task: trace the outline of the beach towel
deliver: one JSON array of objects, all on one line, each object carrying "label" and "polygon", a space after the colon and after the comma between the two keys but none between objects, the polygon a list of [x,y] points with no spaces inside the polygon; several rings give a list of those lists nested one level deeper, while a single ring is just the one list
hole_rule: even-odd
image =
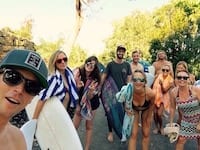
[{"label": "beach towel", "polygon": [[116,97],[116,93],[119,92],[119,91],[115,82],[111,76],[109,76],[105,81],[102,88],[101,95],[101,100],[108,120],[116,134],[121,140],[122,136],[122,130],[124,115],[124,109],[123,104],[117,101]]},{"label": "beach towel", "polygon": [[84,119],[88,120],[92,120],[93,117],[92,112],[91,104],[90,100],[87,99],[87,94],[89,89],[89,85],[90,85],[92,81],[91,80],[87,80],[84,88],[84,93],[81,99],[80,105],[81,107],[81,114]]},{"label": "beach towel", "polygon": [[155,100],[154,102],[157,107],[160,107],[161,103],[162,104],[164,105],[164,109],[168,112],[169,112],[170,102],[170,97],[169,92],[163,93],[161,87],[160,82],[159,84],[160,80],[161,80],[163,84],[164,88],[165,87],[173,82],[173,79],[171,75],[169,75],[164,79],[162,74],[158,74],[160,75],[155,79],[153,86],[153,90],[154,90],[156,94],[155,96]]},{"label": "beach towel", "polygon": [[70,103],[70,107],[74,108],[74,106],[75,108],[78,101],[79,98],[78,93],[76,86],[76,84],[73,73],[70,68],[67,67],[65,70],[65,76],[66,76],[69,88],[68,91],[69,89]]},{"label": "beach towel", "polygon": [[[116,94],[116,99],[119,100],[117,101],[123,103],[124,101],[126,109],[134,111],[132,109],[132,101],[133,89],[133,85],[130,83],[128,83],[128,85],[122,87],[120,91]],[[130,136],[132,131],[132,127],[134,119],[134,115],[130,116],[125,112],[124,121],[123,119],[122,135],[121,141],[123,142],[127,140]]]}]

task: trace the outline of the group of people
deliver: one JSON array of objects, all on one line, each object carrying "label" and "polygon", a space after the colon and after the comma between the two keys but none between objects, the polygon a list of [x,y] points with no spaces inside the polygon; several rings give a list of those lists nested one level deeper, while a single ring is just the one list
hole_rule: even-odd
[{"label": "group of people", "polygon": [[[91,56],[86,59],[83,65],[72,70],[67,66],[68,58],[64,51],[58,50],[53,53],[49,60],[48,69],[38,53],[27,50],[11,50],[0,63],[0,85],[1,89],[0,96],[1,97],[0,104],[0,142],[2,149],[26,149],[25,141],[21,131],[9,123],[10,118],[25,108],[34,96],[38,95],[40,99],[37,104],[35,111],[33,115],[33,119],[38,119],[42,109],[48,99],[55,96],[61,101],[66,110],[70,115],[76,129],[78,129],[82,119],[86,119],[85,123],[86,133],[85,137],[84,150],[89,150],[92,140],[92,136],[95,114],[100,105],[101,91],[105,81],[109,76],[112,77],[119,91],[130,82],[133,85],[131,109],[127,109],[123,103],[125,113],[129,116],[134,116],[133,122],[131,126],[131,132],[128,138],[128,149],[132,150],[136,149],[137,138],[140,126],[142,130],[142,149],[145,150],[149,149],[150,135],[152,122],[154,119],[155,127],[152,133],[159,134],[163,134],[163,117],[165,113],[170,114],[169,121],[172,125],[175,113],[177,109],[179,116],[177,121],[180,125],[179,137],[176,144],[176,149],[179,150],[183,149],[185,143],[188,138],[196,138],[198,142],[198,149],[200,149],[200,132],[197,128],[197,125],[200,124],[200,88],[194,86],[195,76],[188,72],[187,62],[181,61],[176,65],[175,74],[174,73],[172,63],[167,60],[167,54],[163,51],[158,51],[156,61],[151,65],[155,68],[154,81],[151,87],[147,86],[147,78],[145,73],[146,69],[140,62],[140,51],[136,50],[132,52],[132,60],[130,63],[124,60],[124,56],[126,51],[126,47],[119,45],[116,49],[116,58],[107,64],[106,68],[102,73],[99,67],[99,62],[96,56]],[[108,133],[107,140],[113,143],[113,123],[107,118],[108,128]],[[18,141],[11,144],[6,141]],[[81,111],[85,106],[87,111]],[[108,115],[106,111],[104,112]]]},{"label": "group of people", "polygon": [[[124,104],[125,113],[130,116],[135,116],[132,125],[132,130],[129,138],[128,145],[128,149],[132,150],[136,149],[136,143],[140,125],[142,130],[142,149],[149,149],[150,134],[152,125],[152,121],[154,121],[155,127],[153,131],[154,134],[159,134],[164,135],[164,131],[163,116],[166,116],[171,126],[173,125],[173,122],[177,122],[180,126],[180,130],[178,134],[178,139],[176,143],[176,149],[179,150],[184,149],[184,145],[187,139],[196,139],[198,149],[200,149],[200,131],[198,126],[200,125],[200,88],[194,86],[195,80],[195,76],[190,73],[189,74],[187,62],[183,61],[178,62],[174,72],[172,63],[168,61],[166,53],[162,50],[157,52],[157,57],[156,61],[151,65],[155,68],[154,76],[154,80],[151,86],[147,86],[147,76],[145,72],[148,71],[140,62],[140,51],[136,50],[132,52],[132,59],[131,63],[127,63],[123,58],[126,51],[126,48],[122,46],[118,46],[116,52],[116,58],[108,64],[102,76],[100,87],[101,87],[106,79],[106,77],[111,76],[115,82],[119,90],[121,89],[129,83],[132,83],[133,87],[132,96],[132,109],[126,109],[126,104]],[[112,127],[108,119],[108,141],[112,142],[113,138]],[[174,120],[175,111],[177,111],[179,115],[177,120]]]}]

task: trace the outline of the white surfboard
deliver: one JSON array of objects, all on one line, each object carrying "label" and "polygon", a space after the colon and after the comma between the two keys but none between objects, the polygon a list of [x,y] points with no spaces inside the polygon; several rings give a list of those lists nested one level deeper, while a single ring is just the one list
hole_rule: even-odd
[{"label": "white surfboard", "polygon": [[154,66],[149,66],[148,68],[148,72],[145,72],[147,80],[147,86],[150,87],[151,87],[154,81],[155,76],[154,78],[155,73],[155,69]]},{"label": "white surfboard", "polygon": [[[39,144],[42,150],[71,150],[81,150],[83,149],[81,144],[80,139],[74,126],[71,119],[65,109],[60,100],[55,97],[48,99],[43,108],[37,121],[37,129],[35,134]],[[26,109],[29,119],[31,119],[33,115],[38,99],[37,95],[32,101],[26,108]]]},{"label": "white surfboard", "polygon": [[197,80],[194,85],[200,88],[200,80]]},{"label": "white surfboard", "polygon": [[34,140],[34,136],[36,129],[37,120],[36,119],[32,119],[34,120],[31,120],[25,123],[20,129],[22,132],[25,138],[27,147],[27,150],[32,150],[33,140]]},{"label": "white surfboard", "polygon": [[148,72],[151,73],[154,77],[155,73],[155,67],[152,65],[148,67]]}]

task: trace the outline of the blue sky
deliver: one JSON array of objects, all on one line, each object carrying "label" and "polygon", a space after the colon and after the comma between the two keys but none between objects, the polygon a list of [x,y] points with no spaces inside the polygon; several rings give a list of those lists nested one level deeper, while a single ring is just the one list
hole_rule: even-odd
[{"label": "blue sky", "polygon": [[[74,5],[74,0],[5,0],[1,2],[0,17],[0,28],[7,26],[13,29],[16,29],[20,27],[25,18],[31,18],[34,20],[33,31],[34,41],[37,42],[41,38],[52,41],[56,39],[61,36],[67,39],[71,37],[72,32],[75,20]],[[78,38],[77,42],[82,47],[89,50],[89,54],[98,53],[104,48],[103,40],[107,38],[112,32],[112,22],[130,14],[133,10],[150,11],[157,7],[159,7],[163,4],[165,4],[170,0],[98,0],[101,1],[97,3],[94,8],[89,9],[88,14],[87,12],[88,17],[84,20],[82,29]],[[92,11],[93,15],[90,15]]]}]

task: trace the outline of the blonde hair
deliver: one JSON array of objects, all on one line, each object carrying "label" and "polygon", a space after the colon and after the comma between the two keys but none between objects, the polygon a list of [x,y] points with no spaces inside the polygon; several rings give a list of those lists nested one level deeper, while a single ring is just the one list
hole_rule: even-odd
[{"label": "blonde hair", "polygon": [[165,60],[169,59],[167,57],[167,56],[166,52],[164,50],[160,50],[157,52],[156,61],[160,60],[159,55],[160,53],[164,53],[165,55]]},{"label": "blonde hair", "polygon": [[49,72],[49,74],[54,74],[57,68],[56,67],[56,60],[59,54],[63,53],[66,57],[67,57],[64,51],[58,50],[54,52],[51,56],[49,60],[48,68]]},{"label": "blonde hair", "polygon": [[188,71],[188,66],[186,62],[184,61],[180,61],[176,64],[176,68],[180,65],[181,65],[186,69],[184,70]]}]

